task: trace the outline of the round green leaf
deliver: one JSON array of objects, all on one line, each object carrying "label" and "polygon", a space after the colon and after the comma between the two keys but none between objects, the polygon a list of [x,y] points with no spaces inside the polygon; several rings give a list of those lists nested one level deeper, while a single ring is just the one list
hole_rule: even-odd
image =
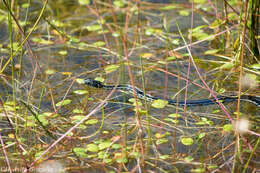
[{"label": "round green leaf", "polygon": [[105,67],[105,71],[106,73],[110,73],[116,71],[119,67],[119,65],[117,65],[111,64],[113,65],[109,65]]},{"label": "round green leaf", "polygon": [[223,130],[227,132],[230,132],[234,130],[234,126],[231,124],[226,124],[223,126]]},{"label": "round green leaf", "polygon": [[86,150],[87,152],[86,148],[76,147],[74,148],[73,149],[74,152],[77,156],[82,157],[87,157]]},{"label": "round green leaf", "polygon": [[181,140],[181,141],[183,144],[188,146],[193,144],[193,142],[194,142],[192,138],[188,137],[183,137]]},{"label": "round green leaf", "polygon": [[83,95],[88,93],[88,91],[86,90],[76,90],[72,92],[79,95]]},{"label": "round green leaf", "polygon": [[94,152],[98,152],[99,151],[99,147],[95,144],[88,144],[86,148],[88,152],[89,151]]},{"label": "round green leaf", "polygon": [[67,105],[71,103],[71,100],[70,99],[66,99],[57,103],[56,104],[57,107],[62,106],[63,106]]},{"label": "round green leaf", "polygon": [[90,4],[90,0],[78,0],[79,4],[82,5],[89,5]]},{"label": "round green leaf", "polygon": [[152,105],[155,109],[156,108],[161,109],[159,108],[164,108],[168,103],[168,101],[163,100],[159,99],[154,101],[153,100]]}]

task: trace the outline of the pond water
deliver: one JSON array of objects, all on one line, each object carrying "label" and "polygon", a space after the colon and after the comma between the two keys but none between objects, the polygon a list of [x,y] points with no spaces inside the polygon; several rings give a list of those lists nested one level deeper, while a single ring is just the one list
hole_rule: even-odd
[{"label": "pond water", "polygon": [[[210,91],[199,86],[204,86],[198,75],[194,66],[189,64],[187,47],[181,48],[184,44],[176,23],[178,23],[181,31],[189,44],[188,34],[192,22],[200,35],[194,37],[194,42],[198,40],[214,34],[216,30],[209,27],[216,18],[209,5],[197,4],[193,19],[191,19],[191,4],[183,1],[141,1],[139,6],[131,1],[130,20],[127,29],[127,41],[124,40],[127,7],[126,3],[119,7],[115,3],[112,9],[110,1],[98,1],[92,2],[91,6],[81,5],[76,1],[49,1],[44,17],[30,37],[31,48],[37,59],[33,58],[28,51],[17,54],[14,58],[14,70],[15,84],[12,84],[12,67],[10,63],[2,74],[0,86],[2,99],[6,102],[13,100],[15,86],[15,96],[18,100],[23,100],[30,106],[31,110],[24,109],[10,110],[13,119],[18,114],[18,122],[26,129],[21,129],[19,133],[25,140],[26,149],[28,160],[34,160],[47,146],[55,141],[37,123],[31,112],[35,112],[45,126],[58,138],[96,108],[111,91],[84,86],[78,79],[93,78],[104,80],[104,84],[131,84],[132,78],[136,87],[145,89],[146,93],[164,98],[184,100],[185,96],[185,89],[186,81],[180,77],[187,78],[191,81],[188,86],[187,99],[201,99],[210,97]],[[134,96],[115,91],[103,107],[77,128],[57,146],[57,150],[47,158],[51,160],[60,160],[69,172],[91,172],[128,171],[141,169],[145,172],[189,172],[198,170],[206,172],[231,171],[234,157],[236,137],[234,133],[223,130],[223,126],[232,123],[218,105],[191,107],[186,108],[169,106],[160,109],[153,107],[151,103],[140,100],[143,112],[136,113],[136,107],[128,100]],[[220,37],[193,45],[191,51],[201,76],[216,93],[224,91],[226,95],[237,92],[237,76],[230,71],[220,70],[218,61],[224,61],[222,57],[204,53],[208,50],[222,48]],[[259,111],[256,106],[242,101],[240,111],[250,120],[252,129],[259,132]],[[1,46],[1,64],[6,64],[10,55],[6,48],[8,44],[8,24],[2,21],[0,36]],[[43,4],[32,1],[28,18],[28,30],[36,19]],[[2,111],[2,121],[0,125],[4,135],[9,136],[12,132]],[[225,104],[225,109],[235,118],[234,113],[237,109],[237,102]],[[260,169],[259,158],[255,152],[251,164],[251,170]],[[248,143],[240,144],[244,147],[251,144],[255,145],[256,136],[247,136]],[[244,163],[248,158],[250,152],[244,150],[240,161]],[[25,16],[27,8],[22,8],[23,1],[19,2],[21,16]],[[18,33],[14,32],[14,40],[21,38]],[[84,155],[78,151],[85,147]],[[222,51],[223,56],[228,56],[226,51]],[[248,92],[254,93],[258,89],[253,89]],[[139,163],[144,159],[144,166]],[[99,149],[90,148],[97,145]],[[244,167],[237,166],[238,171]],[[14,140],[8,141],[14,145]],[[144,157],[140,155],[146,153]]]}]

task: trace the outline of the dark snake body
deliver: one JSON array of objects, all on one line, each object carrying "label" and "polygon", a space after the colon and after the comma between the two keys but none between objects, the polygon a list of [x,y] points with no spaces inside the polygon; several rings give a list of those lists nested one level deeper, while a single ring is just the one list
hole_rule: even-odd
[{"label": "dark snake body", "polygon": [[[160,97],[156,97],[149,94],[145,94],[142,90],[137,87],[133,87],[132,85],[116,85],[118,86],[110,85],[105,85],[103,84],[99,81],[92,79],[87,78],[89,79],[84,79],[84,84],[85,84],[92,87],[99,88],[103,88],[109,90],[113,90],[116,86],[116,90],[122,91],[123,92],[127,92],[134,95],[134,91],[139,99],[144,99],[150,101],[161,99],[168,101],[168,104],[173,105],[177,105],[182,106],[186,105],[187,106],[203,106],[216,104],[218,99],[219,102],[223,103],[228,102],[232,102],[238,100],[238,96],[217,96],[217,101],[215,98],[204,99],[196,100],[187,100],[185,104],[185,101],[181,101],[170,99],[164,99]],[[242,95],[240,98],[241,101],[245,101],[250,102],[254,104],[260,108],[260,96]]]}]

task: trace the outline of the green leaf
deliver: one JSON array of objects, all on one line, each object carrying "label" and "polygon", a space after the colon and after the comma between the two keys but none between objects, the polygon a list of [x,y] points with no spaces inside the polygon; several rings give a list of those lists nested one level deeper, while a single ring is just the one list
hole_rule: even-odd
[{"label": "green leaf", "polygon": [[102,30],[102,28],[100,24],[96,24],[96,25],[87,26],[87,30],[90,31],[95,31]]},{"label": "green leaf", "polygon": [[202,173],[206,172],[205,168],[197,168],[195,169],[191,169],[191,172],[194,173]]},{"label": "green leaf", "polygon": [[188,137],[183,137],[181,140],[182,143],[187,146],[194,144],[192,143],[194,142],[192,138]]},{"label": "green leaf", "polygon": [[194,0],[194,3],[205,4],[207,1],[208,0]]},{"label": "green leaf", "polygon": [[140,54],[140,57],[143,58],[148,59],[152,57],[154,55],[151,53],[144,53]]},{"label": "green leaf", "polygon": [[220,65],[220,69],[224,69],[227,70],[231,69],[236,65],[232,62],[228,62],[224,63],[221,67]]},{"label": "green leaf", "polygon": [[101,47],[105,45],[105,42],[103,41],[98,41],[92,44],[95,46],[100,47]]},{"label": "green leaf", "polygon": [[171,123],[177,124],[179,121],[180,120],[168,118],[164,118],[164,121],[173,122]]},{"label": "green leaf", "polygon": [[198,139],[201,139],[205,137],[206,135],[206,133],[204,132],[200,133],[199,132]]},{"label": "green leaf", "polygon": [[88,120],[84,123],[88,125],[93,125],[98,123],[98,120],[96,119],[91,119],[89,120]]},{"label": "green leaf", "polygon": [[81,115],[76,115],[69,118],[72,120],[72,123],[77,123],[81,121],[81,120],[85,118],[85,116]]},{"label": "green leaf", "polygon": [[117,7],[120,8],[124,7],[126,5],[123,0],[114,0],[113,4]]},{"label": "green leaf", "polygon": [[188,156],[183,159],[187,162],[191,162],[195,159],[191,156]]},{"label": "green leaf", "polygon": [[151,28],[147,28],[145,31],[145,34],[149,36],[153,34],[154,34],[155,30],[156,29]]},{"label": "green leaf", "polygon": [[69,53],[65,50],[61,50],[63,51],[59,51],[58,54],[63,55],[67,55]]},{"label": "green leaf", "polygon": [[70,104],[72,100],[68,99],[66,99],[57,103],[56,104],[57,107],[62,106],[64,106]]},{"label": "green leaf", "polygon": [[159,155],[159,158],[163,160],[171,158],[170,157],[170,155]]},{"label": "green leaf", "polygon": [[189,16],[190,12],[187,10],[182,10],[178,12],[180,13],[179,14],[182,16]]},{"label": "green leaf", "polygon": [[76,90],[72,92],[79,95],[83,95],[88,93],[88,91],[86,90]]},{"label": "green leaf", "polygon": [[256,64],[254,64],[250,66],[252,68],[258,70],[260,70],[260,63]]},{"label": "green leaf", "polygon": [[101,142],[98,146],[100,150],[106,149],[106,148],[110,147],[110,146],[112,142],[110,140],[106,140],[106,141]]},{"label": "green leaf", "polygon": [[76,82],[80,84],[84,84],[84,79],[78,78],[77,77]]},{"label": "green leaf", "polygon": [[114,149],[118,149],[122,148],[122,145],[120,144],[113,144],[112,147]]},{"label": "green leaf", "polygon": [[219,50],[220,49],[210,49],[212,50],[208,50],[203,53],[206,55],[212,55],[216,54]]},{"label": "green leaf", "polygon": [[234,130],[234,126],[231,124],[226,124],[223,126],[223,130],[226,132],[230,132]]},{"label": "green leaf", "polygon": [[172,118],[177,118],[181,117],[181,114],[174,113],[167,115]]},{"label": "green leaf", "polygon": [[86,158],[87,156],[86,151],[87,153],[87,149],[86,148],[76,147],[74,148],[73,149],[74,153],[79,157],[83,157]]},{"label": "green leaf", "polygon": [[50,75],[57,73],[56,72],[56,70],[52,69],[46,69],[45,72],[45,74]]},{"label": "green leaf", "polygon": [[157,145],[161,144],[169,142],[168,141],[168,139],[162,138],[158,139],[157,138],[156,143]]},{"label": "green leaf", "polygon": [[82,5],[89,5],[90,4],[90,0],[78,0],[79,4]]},{"label": "green leaf", "polygon": [[112,33],[112,36],[115,37],[119,37],[120,35],[120,33],[119,32],[116,32]]},{"label": "green leaf", "polygon": [[135,106],[138,104],[139,107],[142,106],[142,101],[141,103],[138,99],[137,102],[135,98],[130,98],[128,101],[132,103],[134,107]]},{"label": "green leaf", "polygon": [[105,67],[105,71],[106,73],[110,73],[116,71],[119,67],[119,65],[117,65],[111,64],[113,65],[109,65]]},{"label": "green leaf", "polygon": [[168,101],[159,99],[154,101],[153,101],[151,105],[155,108],[156,108],[160,109],[165,107],[168,103]]},{"label": "green leaf", "polygon": [[92,152],[98,152],[99,150],[99,149],[98,145],[94,144],[89,144],[86,146],[86,150]]},{"label": "green leaf", "polygon": [[178,6],[173,4],[174,5],[169,5],[159,8],[162,10],[170,10],[178,8]]},{"label": "green leaf", "polygon": [[39,114],[38,117],[39,121],[45,126],[49,124],[48,120],[46,119],[47,117],[47,115],[43,114]]}]

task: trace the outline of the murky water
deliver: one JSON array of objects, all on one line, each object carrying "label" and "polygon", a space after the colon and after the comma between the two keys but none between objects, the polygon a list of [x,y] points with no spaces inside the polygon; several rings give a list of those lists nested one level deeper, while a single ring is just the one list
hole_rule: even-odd
[{"label": "murky water", "polygon": [[[55,112],[59,114],[59,118],[51,120],[59,136],[74,125],[71,121],[71,117],[77,115],[72,111],[79,109],[84,111],[83,115],[88,114],[108,95],[109,91],[91,88],[75,82],[75,78],[100,77],[105,78],[105,83],[114,85],[116,82],[130,84],[130,79],[125,59],[123,42],[117,35],[119,31],[124,32],[125,14],[119,10],[113,11],[118,19],[116,26],[113,22],[113,13],[105,2],[98,4],[99,15],[107,21],[103,29],[91,31],[89,26],[98,25],[97,17],[85,6],[79,6],[76,1],[50,1],[48,8],[51,15],[41,22],[31,38],[41,38],[52,43],[50,44],[32,41],[31,45],[41,70],[37,70],[33,85],[31,83],[36,64],[32,57],[26,53],[22,60],[22,74],[17,73],[20,69],[16,69],[16,75],[19,80],[15,86],[19,89],[15,96],[25,100],[30,93],[29,100],[37,106],[41,103],[40,110],[35,109],[38,113],[47,112]],[[151,1],[144,6],[140,15],[140,33],[138,33],[137,26],[138,16],[133,14],[128,30],[128,53],[135,85],[142,89],[142,75],[140,57],[145,53],[152,54],[142,59],[144,71],[144,80],[147,93],[157,96],[184,100],[186,82],[174,76],[187,76],[188,64],[187,52],[185,48],[178,51],[180,55],[176,60],[166,60],[171,50],[184,45],[177,28],[177,21],[182,32],[186,34],[190,27],[191,21],[190,15],[186,16],[179,15],[179,10],[160,10],[157,6],[162,7],[164,3],[172,3],[172,1]],[[183,172],[188,172],[204,161],[209,164],[211,159],[216,164],[228,161],[233,155],[233,147],[228,147],[234,140],[232,134],[223,134],[219,133],[222,126],[228,122],[223,112],[219,111],[218,105],[194,107],[186,110],[169,107],[162,109],[153,108],[148,102],[149,113],[156,119],[152,119],[152,133],[171,133],[167,137],[168,142],[157,146],[151,149],[152,156],[147,156],[151,161],[157,156],[152,154],[165,155],[169,154],[171,158],[166,162],[158,158],[158,166],[165,170],[173,170],[177,169]],[[93,115],[90,119],[97,119],[99,123],[85,128],[77,128],[74,133],[80,136],[87,136],[96,132],[101,125],[102,116],[104,112],[104,124],[100,133],[86,142],[95,141],[102,138],[110,138],[122,135],[123,123],[127,121],[129,131],[135,128],[137,123],[134,108],[127,100],[133,96],[115,92],[103,109]],[[191,51],[198,65],[200,73],[213,89],[225,86],[229,92],[235,90],[234,79],[229,79],[222,83],[216,80],[224,75],[208,71],[213,69],[211,64],[207,65],[207,60],[216,61],[220,59],[209,55],[203,55],[204,51],[209,49],[214,43],[206,41],[192,47]],[[1,97],[5,100],[12,100],[11,66],[9,65],[5,71],[0,83]],[[188,99],[199,99],[209,97],[209,92],[197,86],[190,84],[188,90]],[[203,16],[195,11],[194,18],[194,27],[206,24],[207,20],[212,22],[211,16]],[[242,103],[240,111],[252,116],[258,113],[256,107]],[[164,121],[169,114],[178,113],[182,115],[178,124]],[[1,24],[1,28],[6,28],[0,31],[0,41],[7,47],[7,24]],[[179,139],[184,136],[193,137],[197,143],[191,146],[184,146]],[[189,79],[198,84],[203,85],[196,73],[195,68],[191,65]],[[35,19],[42,4],[33,1],[30,18]],[[63,99],[70,99],[72,103],[59,109],[53,102],[57,103]],[[53,22],[53,19],[60,20],[59,33],[45,21]],[[138,137],[138,131],[133,131],[128,137],[131,146]],[[191,154],[197,161],[192,164],[187,164],[182,158]],[[106,72],[105,68],[112,64],[120,66],[113,72]],[[236,111],[236,103],[226,104],[228,112]],[[8,59],[8,54],[1,51],[0,55],[3,65]],[[84,95],[77,95],[72,92],[79,89],[89,91]],[[73,138],[71,147],[85,145]],[[209,133],[202,141],[196,136],[203,132]],[[205,126],[198,125],[202,116],[207,120]],[[136,164],[135,159],[126,167],[132,169]],[[226,151],[222,153],[224,157],[218,156],[218,152],[227,147]],[[145,127],[142,136],[147,139],[148,132]],[[20,63],[20,57],[16,56],[14,60],[16,65]],[[146,169],[156,170],[151,163]],[[224,170],[228,170],[233,162],[229,162]],[[41,139],[47,143],[51,143],[52,139]],[[152,34],[146,34],[151,28],[155,29]],[[184,8],[183,1],[179,1],[180,8]],[[137,39],[142,40],[140,45],[136,44]],[[5,122],[0,128],[7,129]],[[102,47],[94,44],[101,41]],[[66,33],[69,37],[62,36],[62,32]],[[71,167],[78,165],[70,162]],[[45,75],[51,69],[53,73]],[[6,134],[10,133],[9,129],[4,131]],[[165,70],[175,75],[166,74]],[[26,14],[23,8],[20,13]],[[94,164],[89,158],[90,165]],[[143,117],[144,125],[147,121]],[[101,34],[104,30],[107,34]],[[260,165],[256,162],[256,168]],[[71,38],[71,42],[66,41]],[[213,160],[215,155],[217,159]],[[116,165],[115,161],[112,166]]]}]

